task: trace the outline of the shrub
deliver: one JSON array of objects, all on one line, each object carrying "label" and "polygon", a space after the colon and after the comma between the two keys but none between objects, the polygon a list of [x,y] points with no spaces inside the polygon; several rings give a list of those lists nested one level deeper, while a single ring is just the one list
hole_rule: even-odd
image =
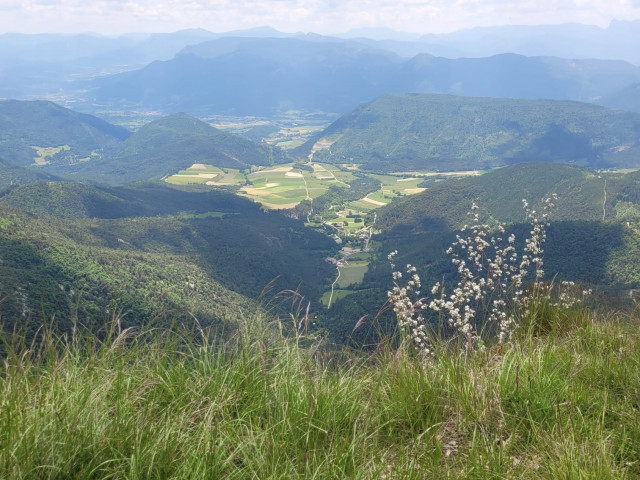
[{"label": "shrub", "polygon": [[[404,335],[410,337],[420,355],[427,356],[434,355],[432,335],[425,319],[427,311],[435,312],[445,324],[455,332],[467,350],[477,349],[482,343],[479,327],[495,331],[499,343],[507,342],[517,324],[517,315],[527,312],[532,298],[551,298],[553,284],[544,284],[543,249],[551,210],[557,198],[555,194],[544,199],[542,213],[535,212],[524,199],[523,205],[527,218],[531,225],[530,235],[526,240],[523,254],[519,256],[515,246],[515,234],[504,239],[505,225],[499,222],[492,230],[489,225],[480,221],[479,206],[474,202],[468,214],[473,224],[462,229],[466,236],[457,235],[456,240],[447,251],[458,270],[459,280],[450,294],[444,284],[436,283],[431,290],[433,297],[430,301],[420,295],[421,282],[416,268],[410,264],[406,266],[407,282],[401,286],[402,274],[392,262],[397,252],[392,252],[388,258],[392,265],[394,286],[388,293],[388,299],[396,314],[398,325]],[[563,289],[554,298],[562,304],[569,283],[561,283]],[[524,287],[524,282],[533,268],[534,280],[527,292]]]}]

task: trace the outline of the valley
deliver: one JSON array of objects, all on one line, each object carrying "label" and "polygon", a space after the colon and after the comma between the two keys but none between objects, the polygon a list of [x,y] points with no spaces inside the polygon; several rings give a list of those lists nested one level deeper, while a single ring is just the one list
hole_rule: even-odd
[{"label": "valley", "polygon": [[[155,244],[162,251],[185,254],[201,268],[209,269],[222,286],[250,298],[275,279],[282,289],[300,288],[315,306],[315,322],[340,344],[350,321],[382,307],[387,272],[385,251],[403,248],[402,260],[421,266],[429,282],[450,273],[451,267],[441,263],[440,254],[460,227],[471,202],[477,199],[491,220],[506,222],[516,230],[523,217],[519,205],[521,197],[535,204],[554,189],[560,197],[555,218],[561,224],[549,234],[575,244],[575,231],[586,229],[609,240],[600,260],[586,264],[581,261],[565,266],[551,246],[548,259],[555,275],[562,273],[601,288],[612,301],[624,301],[623,291],[640,287],[640,277],[620,266],[637,255],[632,240],[640,210],[640,198],[635,181],[639,146],[640,116],[583,104],[532,100],[491,100],[443,95],[385,95],[333,121],[314,124],[290,112],[286,129],[281,119],[268,122],[249,117],[217,118],[217,127],[185,113],[156,118],[131,132],[88,115],[82,116],[51,103],[0,102],[6,118],[17,114],[22,123],[5,122],[7,135],[0,148],[15,173],[0,196],[0,204],[52,218],[87,219],[109,218],[121,233],[109,248],[146,249]],[[261,252],[243,258],[238,265],[237,249],[249,239],[243,232],[249,204],[254,208],[251,218],[290,219],[289,233],[255,221],[251,231],[258,235]],[[36,114],[41,118],[62,116],[66,121],[36,142],[38,124],[27,119]],[[175,228],[184,222],[183,234],[161,234],[146,246],[126,233],[141,227],[148,242],[156,229]],[[199,206],[193,199],[211,195],[241,210]],[[314,267],[305,259],[303,272],[297,270],[310,242],[324,245],[317,253]],[[21,128],[33,131],[30,146],[17,142],[7,133]],[[277,260],[272,251],[292,243],[291,235],[303,242]],[[204,233],[220,236],[219,224],[230,230],[222,243],[200,236]],[[83,136],[80,132],[95,125],[111,137]],[[140,322],[151,313],[143,308],[134,322]],[[260,274],[250,272],[253,263],[262,265]],[[158,204],[152,207],[148,195],[156,196]],[[186,206],[171,206],[180,197]],[[83,234],[74,242],[92,238]],[[151,221],[149,214],[165,217]],[[49,175],[48,183],[36,181]],[[224,251],[230,262],[220,260]]]},{"label": "valley", "polygon": [[[494,9],[505,21],[521,7],[517,2],[432,2],[428,5],[334,2],[294,7],[286,2],[119,3],[117,7],[88,0],[81,7],[68,2],[30,2],[28,13],[33,31],[40,21],[65,30],[65,11],[84,29],[92,26],[88,12],[109,22],[109,34],[1,33],[0,42],[0,478],[245,479],[640,479],[640,130],[640,6],[625,1],[598,9],[625,13],[607,27],[581,24],[480,26],[454,32],[400,32],[378,25],[381,20],[446,28],[452,18],[483,23]],[[244,10],[244,21],[294,22],[295,34],[263,26],[217,33],[199,27],[230,24]],[[522,20],[563,19],[564,6],[528,7]],[[171,30],[196,14],[198,23],[176,32],[146,33],[149,12]],[[307,17],[344,33],[315,34],[294,17]],[[27,7],[15,1],[0,14],[0,28]],[[579,2],[581,15],[595,10],[588,2]],[[141,30],[115,35],[129,24]]]},{"label": "valley", "polygon": [[[342,165],[322,164],[309,161],[308,163],[295,163],[275,165],[268,167],[253,167],[248,171],[216,167],[198,163],[165,179],[168,184],[185,186],[189,185],[232,188],[237,195],[250,199],[266,210],[292,210],[304,201],[309,203],[305,226],[330,236],[341,248],[335,258],[329,257],[329,261],[336,266],[338,278],[331,284],[331,289],[323,295],[321,301],[328,309],[332,305],[334,289],[337,300],[347,295],[362,282],[367,271],[371,250],[370,240],[375,228],[375,220],[364,222],[367,215],[374,210],[390,203],[395,199],[425,191],[426,187],[417,187],[427,180],[434,184],[454,177],[459,178],[476,175],[481,172],[407,172],[383,175],[359,171],[358,165]],[[333,185],[338,192],[351,188],[350,182],[356,179],[355,172],[375,182],[379,189],[365,195],[358,200],[348,201],[338,194],[323,212],[314,212],[313,200],[324,195]]]}]

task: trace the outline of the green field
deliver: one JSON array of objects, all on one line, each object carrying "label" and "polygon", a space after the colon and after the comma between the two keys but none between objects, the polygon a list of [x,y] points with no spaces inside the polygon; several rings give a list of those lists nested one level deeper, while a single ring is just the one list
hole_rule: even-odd
[{"label": "green field", "polygon": [[270,135],[268,142],[282,149],[289,149],[297,147],[301,145],[314,134],[323,130],[326,125],[306,125],[302,126],[284,127],[277,132]]},{"label": "green field", "polygon": [[340,288],[347,288],[352,285],[361,283],[368,269],[369,262],[350,262],[349,264],[340,269],[340,277],[336,284]]},{"label": "green field", "polygon": [[226,168],[221,168],[209,165],[201,164],[194,164],[193,166],[167,178],[166,182],[174,185],[203,184],[214,186],[244,185],[246,181],[244,176],[238,169]]},{"label": "green field", "polygon": [[346,212],[339,212],[343,215],[339,215],[329,220],[330,223],[340,223],[344,225],[343,230],[348,233],[354,233],[366,226],[365,225],[364,220],[362,216],[360,216],[361,222],[356,222],[356,217],[350,217],[346,216]]},{"label": "green field", "polygon": [[[344,298],[349,295],[355,293],[355,290],[341,289],[334,289],[333,293],[332,302],[333,303]],[[329,300],[331,297],[331,291],[326,291],[321,298],[321,302],[326,308],[329,304]]]},{"label": "green field", "polygon": [[267,208],[279,209],[284,208],[292,208],[305,199],[316,198],[325,193],[332,184],[342,184],[356,178],[348,172],[342,172],[334,166],[313,164],[313,172],[294,168],[294,164],[283,164],[257,170],[245,175],[236,169],[224,168],[201,164],[196,164],[191,167],[167,178],[167,182],[175,185],[204,184],[214,186],[221,186],[230,185],[243,186],[239,194],[260,203]]},{"label": "green field", "polygon": [[250,173],[247,177],[250,184],[245,186],[241,189],[240,194],[260,203],[265,207],[274,209],[283,208],[292,208],[305,199],[314,199],[325,193],[331,185],[339,185],[356,178],[348,172],[341,172],[337,167],[321,164],[312,164],[313,172],[295,168],[293,164],[286,164],[267,168]]},{"label": "green field", "polygon": [[[346,169],[335,165],[316,163],[309,163],[314,172],[309,171],[305,168],[296,168],[294,163],[263,167],[253,167],[252,172],[245,175],[240,170],[203,164],[196,164],[167,178],[168,183],[178,185],[241,186],[239,194],[261,204],[267,209],[285,209],[294,207],[304,200],[314,199],[324,194],[333,185],[349,188],[349,183],[358,178],[352,173],[356,168]],[[403,172],[395,174],[368,174],[382,183],[381,189],[347,205],[347,209],[357,212],[366,213],[389,203],[395,198],[420,192],[425,189],[417,186],[427,178],[446,178],[447,173],[437,174],[430,172]],[[352,233],[365,225],[355,224],[351,218],[335,217],[331,222],[348,221],[347,230]]]},{"label": "green field", "polygon": [[283,118],[269,122],[262,120],[239,119],[221,118],[212,117],[207,120],[214,126],[219,129],[236,134],[245,136],[259,142],[262,141],[285,150],[294,148],[303,144],[313,135],[325,129],[330,123],[331,119],[318,120],[319,123],[299,125],[297,120]]},{"label": "green field", "polygon": [[373,174],[370,176],[382,181],[382,188],[375,192],[369,194],[362,199],[350,203],[349,208],[362,211],[367,212],[385,205],[389,203],[394,199],[400,196],[410,195],[422,192],[424,189],[417,186],[424,180],[421,178],[406,178],[389,175],[381,175]]}]

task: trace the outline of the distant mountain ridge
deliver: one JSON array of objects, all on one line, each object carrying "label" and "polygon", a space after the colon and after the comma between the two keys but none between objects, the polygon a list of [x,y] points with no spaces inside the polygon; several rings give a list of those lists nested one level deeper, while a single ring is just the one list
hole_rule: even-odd
[{"label": "distant mountain ridge", "polygon": [[598,104],[614,109],[626,110],[640,113],[640,82],[629,85],[624,88],[597,100]]},{"label": "distant mountain ridge", "polygon": [[421,53],[411,58],[404,58],[370,43],[326,37],[305,36],[294,38],[221,38],[186,48],[172,60],[152,63],[143,69],[97,80],[88,96],[97,103],[136,106],[149,106],[166,111],[215,112],[219,114],[272,116],[289,110],[318,111],[344,113],[359,104],[386,93],[443,93],[472,96],[590,101],[640,81],[640,67],[622,61],[585,59],[571,60],[553,57],[530,57],[506,53],[484,58],[467,58],[449,59]]},{"label": "distant mountain ridge", "polygon": [[357,43],[323,38],[311,40],[306,38],[223,38],[187,48],[173,59],[165,62],[155,62],[140,70],[102,79],[95,83],[96,90],[90,93],[95,102],[153,106],[168,111],[185,111],[192,113],[207,111],[221,114],[266,116],[290,110],[337,112],[378,95],[387,89],[381,85],[401,60],[396,55]]},{"label": "distant mountain ridge", "polygon": [[411,57],[421,53],[429,53],[436,56],[451,58],[477,58],[509,53],[513,53],[526,56],[550,56],[571,59],[594,59],[621,60],[640,66],[640,54],[636,47],[640,42],[640,20],[613,20],[606,29],[593,25],[574,23],[535,25],[508,25],[471,28],[443,34],[411,34],[385,29],[361,29],[336,35],[343,38],[356,39],[366,44],[394,52],[402,56]]},{"label": "distant mountain ridge", "polygon": [[[186,112],[225,114],[261,114],[290,109],[311,109],[343,113],[358,104],[385,93],[444,93],[490,96],[518,96],[518,81],[530,84],[528,98],[553,98],[591,101],[610,94],[640,80],[637,74],[631,82],[623,69],[640,65],[640,21],[614,21],[606,28],[577,24],[485,27],[445,34],[422,35],[367,28],[335,37],[310,33],[284,33],[268,27],[217,33],[196,29],[154,34],[132,33],[113,38],[92,34],[65,35],[59,34],[0,34],[0,98],[62,98],[86,109],[104,107],[93,100],[108,102],[121,101],[129,105],[162,106],[164,113]],[[199,58],[208,57],[202,52],[211,48],[211,42],[224,42],[241,37],[256,47],[228,53],[230,58],[189,63],[176,57],[192,54]],[[386,61],[394,55],[406,61],[418,55],[439,57],[438,65],[432,62],[429,72],[407,70],[401,75],[388,72]],[[306,64],[295,42],[325,46],[337,45],[349,55],[329,51]],[[473,90],[472,81],[492,69],[492,78],[511,81],[511,91],[500,92],[488,85]],[[532,59],[531,63],[506,61],[505,67],[475,65],[470,61],[505,55],[514,54]],[[234,102],[228,101],[233,84],[250,95],[257,75],[264,79],[261,99],[259,95],[243,104],[241,95],[232,95]],[[259,46],[275,45],[280,41],[278,49],[284,58],[274,59]],[[536,61],[542,69],[536,82],[527,81],[530,73],[536,69]],[[156,61],[173,62],[144,72],[137,72]],[[354,48],[370,51],[369,59],[352,55]],[[182,90],[170,81],[171,76],[190,86]],[[199,104],[190,97],[196,91],[205,101]],[[366,71],[374,66],[381,71],[376,76]],[[111,78],[106,77],[124,72],[133,76]],[[204,96],[207,84],[215,91]],[[540,88],[534,90],[535,83],[548,84]],[[517,75],[518,68],[524,68],[525,74]],[[277,96],[265,103],[264,96]],[[251,60],[259,64],[251,68]],[[402,78],[412,72],[414,77]],[[555,58],[553,62],[539,60]],[[181,67],[187,68],[181,77]],[[115,89],[117,83],[123,91]]]}]

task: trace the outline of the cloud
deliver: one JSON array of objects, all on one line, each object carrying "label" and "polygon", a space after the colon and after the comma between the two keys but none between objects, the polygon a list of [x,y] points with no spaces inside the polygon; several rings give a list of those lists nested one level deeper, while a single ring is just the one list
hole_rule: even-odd
[{"label": "cloud", "polygon": [[6,1],[2,0],[1,2],[0,0],[0,11],[6,11],[17,10],[21,9],[21,5],[19,2],[11,1]]},{"label": "cloud", "polygon": [[0,0],[0,31],[96,31],[109,34],[122,33],[129,31],[174,31],[179,29],[199,27],[218,32],[269,25],[284,31],[314,31],[320,33],[337,33],[360,27],[384,27],[420,33],[438,33],[472,27],[511,24],[540,24],[576,22],[606,26],[612,18],[628,19],[640,19],[640,0],[497,0],[234,0]]}]

